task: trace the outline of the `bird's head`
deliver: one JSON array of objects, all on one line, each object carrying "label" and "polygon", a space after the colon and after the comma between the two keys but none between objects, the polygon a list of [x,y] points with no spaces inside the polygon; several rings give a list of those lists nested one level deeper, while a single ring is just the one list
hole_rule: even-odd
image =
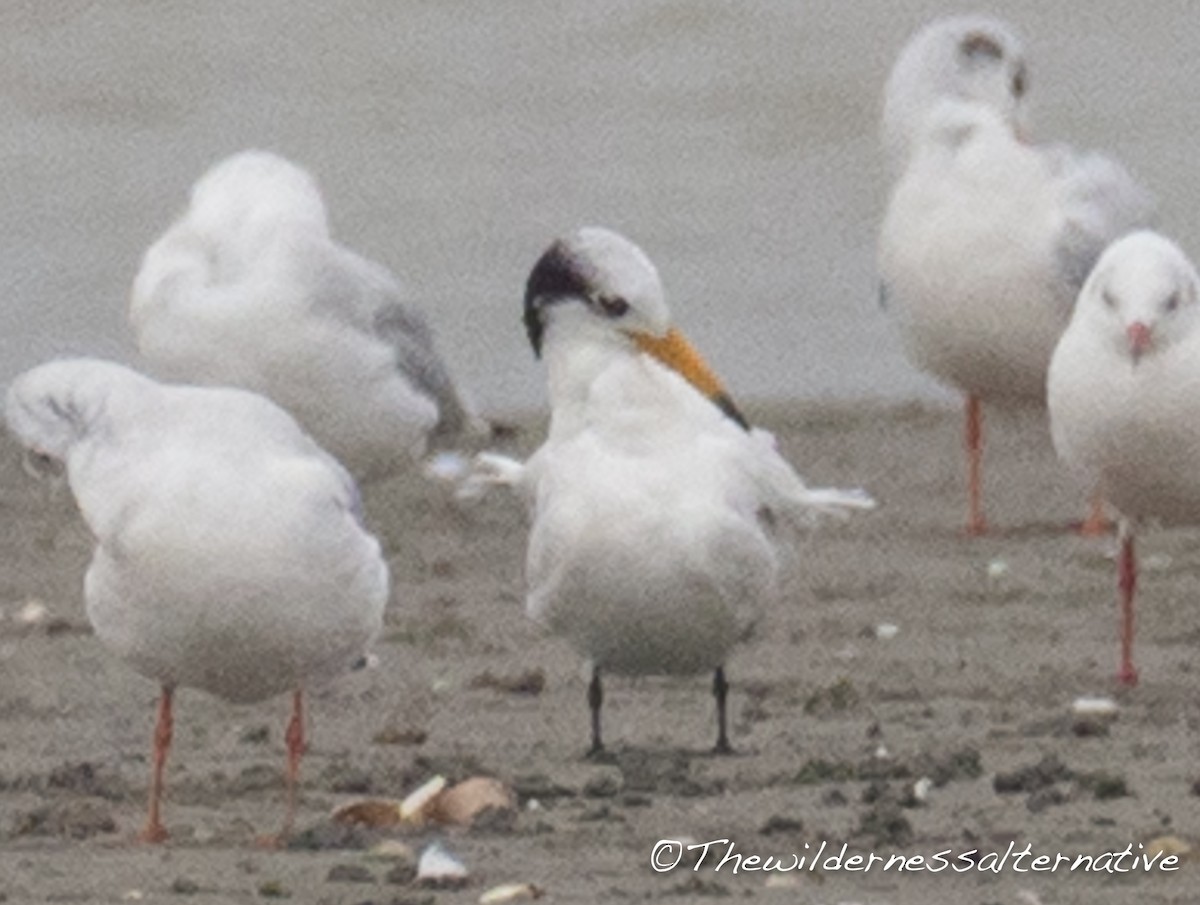
[{"label": "bird's head", "polygon": [[1161,354],[1195,329],[1200,312],[1200,281],[1193,265],[1175,243],[1152,231],[1138,231],[1125,236],[1108,247],[1093,269],[1080,293],[1076,315],[1087,320],[1119,354],[1129,359],[1134,366],[1147,357]]},{"label": "bird's head", "polygon": [[64,359],[46,363],[23,373],[14,380],[6,394],[5,417],[8,428],[26,451],[24,461],[26,469],[39,477],[60,472],[74,446],[98,425],[110,406],[110,391],[115,385],[128,386],[148,384],[148,379],[117,363],[90,359]]},{"label": "bird's head", "polygon": [[919,30],[905,46],[893,68],[886,84],[883,117],[883,136],[886,149],[897,167],[910,157],[914,143],[926,128],[929,115],[945,102],[985,106],[1001,117],[1019,140],[1025,140],[1028,132],[1026,95],[1029,87],[1029,74],[1022,43],[1013,29],[1002,21],[982,16],[962,16],[937,19]]},{"label": "bird's head", "polygon": [[535,354],[540,357],[546,346],[584,336],[628,347],[631,353],[647,353],[680,375],[742,425],[746,424],[715,374],[671,321],[661,281],[654,265],[639,247],[615,232],[594,226],[555,241],[537,261],[527,281],[524,304],[524,323]]},{"label": "bird's head", "polygon": [[220,241],[241,246],[255,246],[265,237],[281,227],[296,227],[327,233],[327,214],[316,181],[307,171],[279,155],[267,151],[251,150],[238,153],[215,164],[193,185],[186,220],[196,232],[212,241]]}]

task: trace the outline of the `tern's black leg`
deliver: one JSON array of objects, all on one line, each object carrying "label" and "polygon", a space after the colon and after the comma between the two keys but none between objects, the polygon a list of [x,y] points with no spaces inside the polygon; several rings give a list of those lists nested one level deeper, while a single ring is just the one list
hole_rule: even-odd
[{"label": "tern's black leg", "polygon": [[592,736],[592,744],[588,755],[596,755],[604,750],[601,735],[601,708],[603,701],[603,691],[598,667],[593,667],[592,677],[588,689],[588,702],[591,714]]},{"label": "tern's black leg", "polygon": [[713,753],[724,754],[732,754],[733,750],[729,742],[727,732],[727,714],[726,703],[729,686],[724,673],[723,666],[718,666],[714,672],[713,687],[713,692],[716,702],[718,730],[718,737]]}]

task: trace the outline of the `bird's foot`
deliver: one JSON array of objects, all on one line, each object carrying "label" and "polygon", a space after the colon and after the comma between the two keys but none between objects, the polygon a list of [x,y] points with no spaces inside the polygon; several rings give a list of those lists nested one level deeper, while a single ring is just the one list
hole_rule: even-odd
[{"label": "bird's foot", "polygon": [[159,822],[153,822],[146,825],[136,838],[138,842],[144,844],[162,844],[169,838],[169,834],[165,827]]},{"label": "bird's foot", "polygon": [[988,526],[986,521],[983,517],[978,517],[970,520],[966,525],[965,532],[968,537],[980,537],[988,534]]},{"label": "bird's foot", "polygon": [[584,756],[584,760],[591,763],[608,764],[616,764],[616,755],[602,745],[593,745]]},{"label": "bird's foot", "polygon": [[1080,536],[1086,538],[1098,538],[1110,536],[1114,528],[1114,522],[1102,516],[1098,518],[1089,517],[1081,522],[1075,524],[1074,526]]},{"label": "bird's foot", "polygon": [[1137,669],[1131,664],[1125,664],[1117,671],[1116,678],[1119,684],[1124,687],[1135,687],[1138,683],[1139,678]]}]

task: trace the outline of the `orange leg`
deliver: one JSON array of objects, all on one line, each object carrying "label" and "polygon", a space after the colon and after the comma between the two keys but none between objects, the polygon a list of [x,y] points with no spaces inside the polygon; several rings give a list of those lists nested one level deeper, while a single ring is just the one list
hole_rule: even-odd
[{"label": "orange leg", "polygon": [[303,706],[303,691],[297,688],[293,696],[293,711],[286,731],[287,755],[286,778],[287,795],[285,821],[280,834],[280,838],[286,838],[292,831],[295,816],[298,778],[301,759],[307,748],[304,725]]},{"label": "orange leg", "polygon": [[254,842],[259,847],[269,849],[278,848],[285,844],[293,829],[296,809],[298,777],[301,759],[307,748],[304,725],[303,708],[303,692],[298,688],[293,694],[293,702],[292,713],[285,734],[287,750],[285,774],[286,792],[286,810],[283,826],[278,834],[259,837]]},{"label": "orange leg", "polygon": [[140,841],[148,843],[160,843],[168,839],[168,833],[160,819],[160,802],[164,787],[164,771],[173,733],[173,720],[172,707],[173,689],[169,686],[163,686],[158,711],[156,728],[153,739],[154,745],[152,764],[152,772],[146,825],[139,836]]},{"label": "orange leg", "polygon": [[1101,537],[1107,535],[1112,527],[1112,523],[1105,514],[1103,494],[1097,489],[1091,498],[1090,511],[1087,517],[1080,526],[1079,530],[1081,535],[1085,537]]},{"label": "orange leg", "polygon": [[1118,585],[1121,608],[1121,658],[1117,679],[1122,685],[1135,686],[1138,681],[1138,674],[1133,662],[1134,620],[1134,600],[1137,581],[1137,566],[1133,534],[1128,525],[1122,523],[1120,531],[1120,550],[1118,556]]},{"label": "orange leg", "polygon": [[969,536],[979,536],[987,533],[987,525],[983,514],[982,497],[982,472],[983,438],[982,409],[980,398],[969,393],[966,398],[965,444],[967,453],[968,516],[966,532]]}]

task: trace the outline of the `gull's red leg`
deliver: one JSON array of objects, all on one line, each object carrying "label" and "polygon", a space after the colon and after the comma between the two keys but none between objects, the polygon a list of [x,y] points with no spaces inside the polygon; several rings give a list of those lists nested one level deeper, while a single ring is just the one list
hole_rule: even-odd
[{"label": "gull's red leg", "polygon": [[1089,514],[1080,526],[1080,534],[1085,537],[1099,537],[1107,535],[1112,527],[1112,523],[1105,514],[1103,495],[1098,489],[1091,498]]},{"label": "gull's red leg", "polygon": [[965,419],[965,444],[967,455],[967,466],[968,516],[966,532],[969,536],[978,536],[986,533],[987,527],[983,512],[982,497],[982,472],[983,438],[982,409],[980,398],[972,393],[966,396]]},{"label": "gull's red leg", "polygon": [[301,759],[307,748],[304,725],[303,702],[303,692],[298,688],[293,695],[293,711],[286,731],[287,755],[286,780],[287,792],[286,811],[284,824],[280,834],[281,838],[288,836],[293,828],[296,806],[296,793]]},{"label": "gull's red leg", "polygon": [[148,843],[160,843],[168,839],[168,832],[161,822],[160,811],[160,803],[164,786],[164,770],[173,735],[172,687],[163,685],[158,710],[156,727],[153,739],[154,747],[152,761],[152,769],[147,818],[146,824],[139,837],[140,841]]},{"label": "gull's red leg", "polygon": [[285,739],[287,748],[285,773],[286,795],[286,810],[283,825],[278,834],[260,837],[255,840],[256,845],[263,848],[277,848],[286,842],[293,829],[295,817],[299,768],[302,757],[306,750],[307,744],[305,734],[303,710],[303,693],[300,688],[293,692],[292,712],[285,734]]},{"label": "gull's red leg", "polygon": [[1138,674],[1133,662],[1134,620],[1134,600],[1137,581],[1137,565],[1133,533],[1128,524],[1122,522],[1120,530],[1120,548],[1118,556],[1118,585],[1121,609],[1121,658],[1117,679],[1122,685],[1135,686],[1138,681]]}]

